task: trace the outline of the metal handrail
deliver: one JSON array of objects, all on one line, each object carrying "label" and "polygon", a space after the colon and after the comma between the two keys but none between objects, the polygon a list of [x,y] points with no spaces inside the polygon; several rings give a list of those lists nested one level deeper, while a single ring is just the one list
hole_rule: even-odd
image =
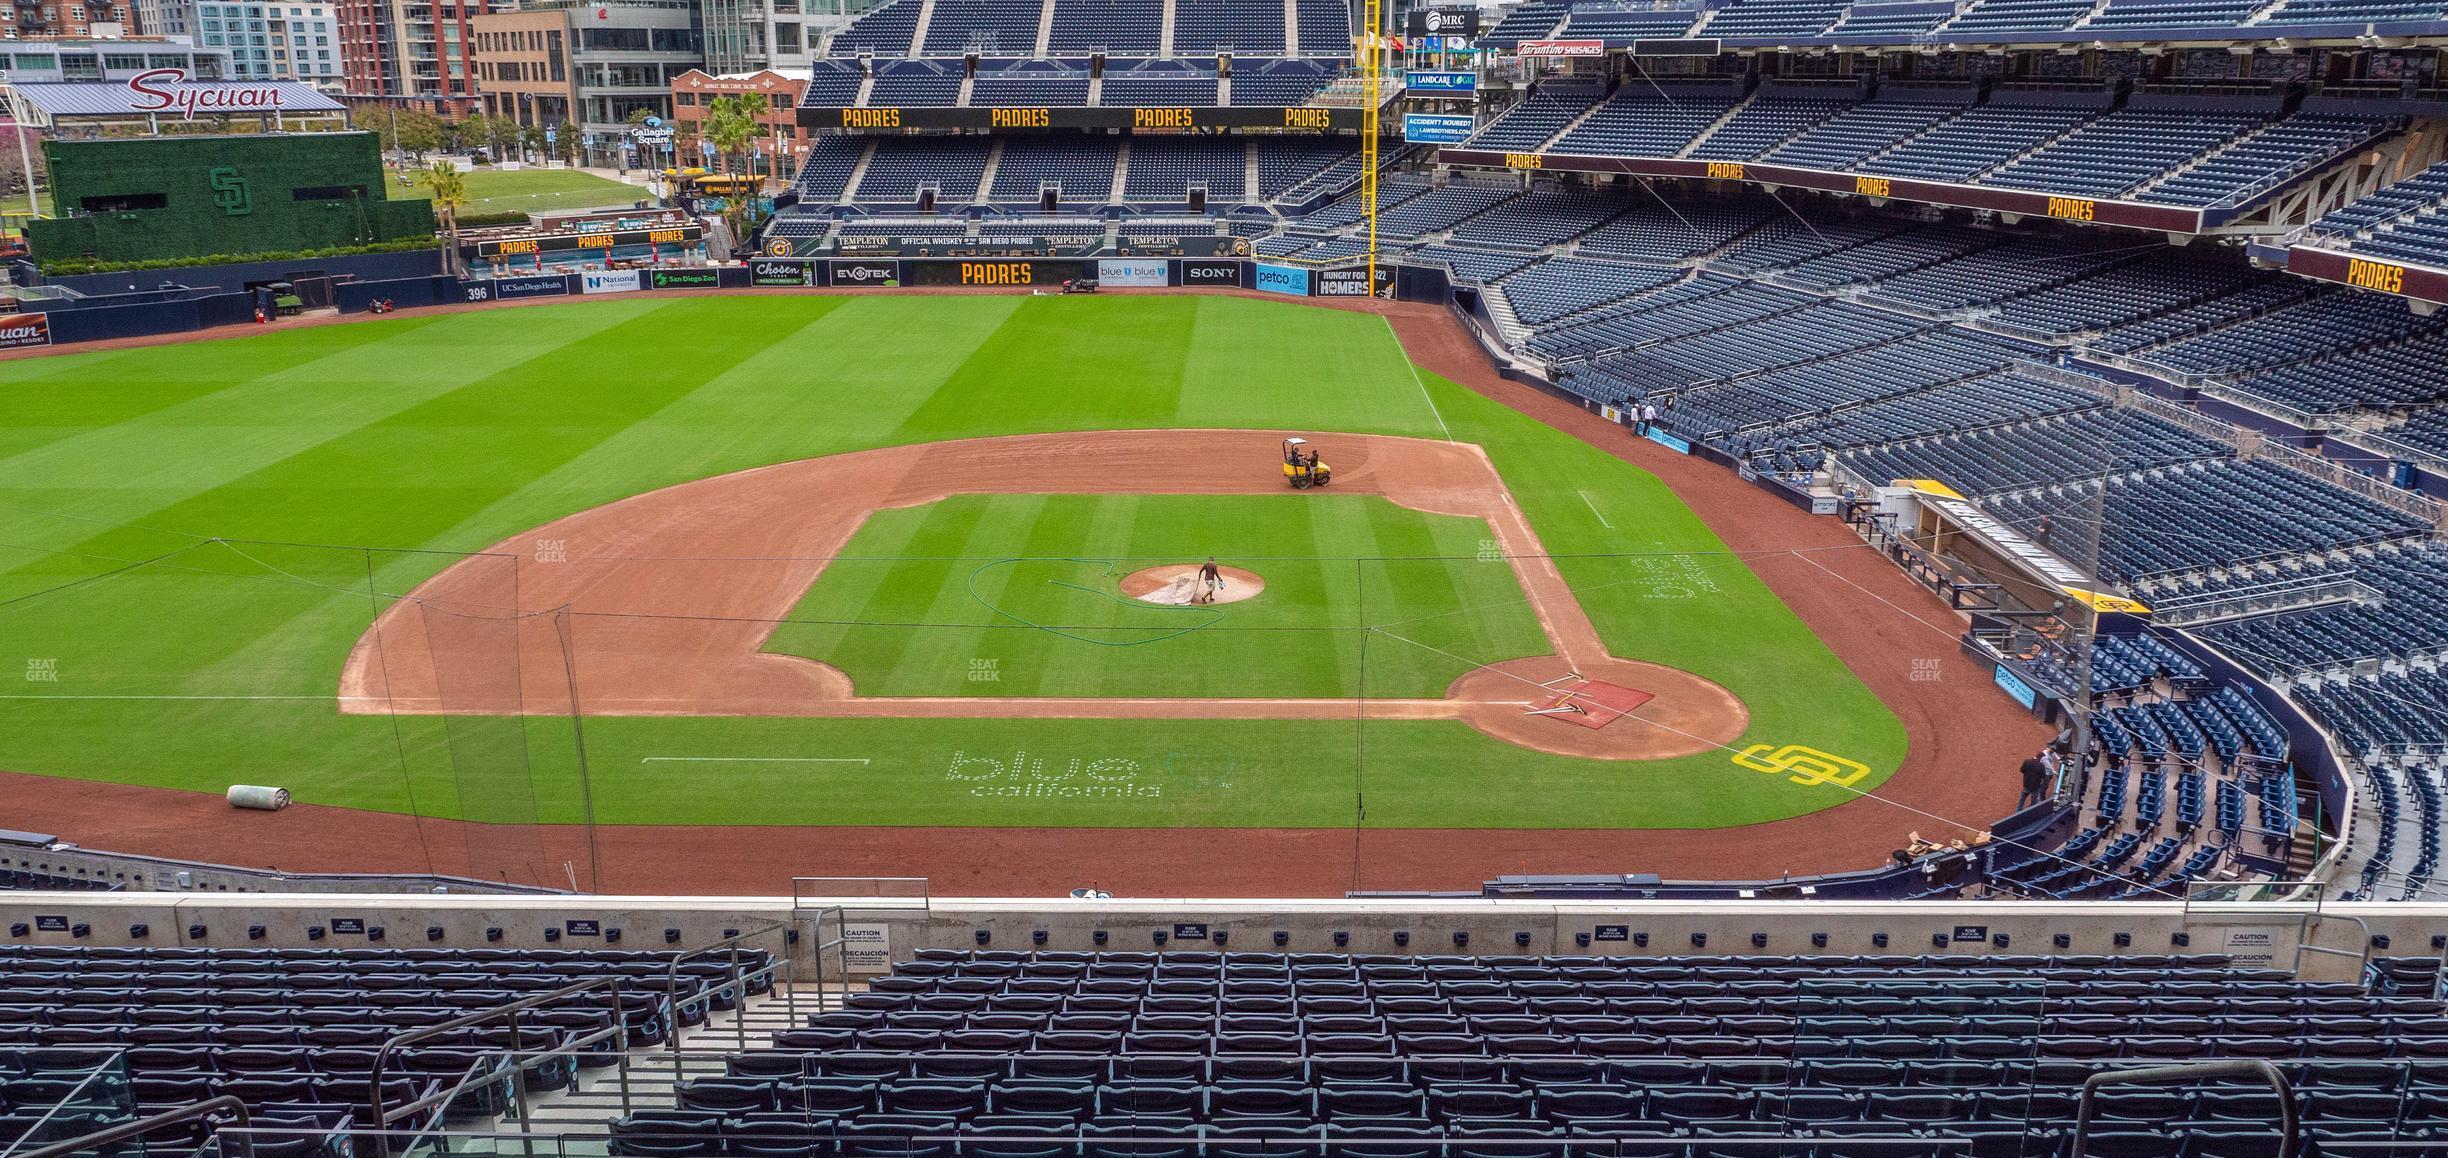
[{"label": "metal handrail", "polygon": [[2227,1059],[2208,1062],[2183,1064],[2096,1073],[2085,1080],[2078,1102],[2075,1126],[2068,1152],[2077,1156],[2086,1153],[2085,1144],[2099,1088],[2112,1085],[2165,1084],[2199,1079],[2234,1076],[2257,1076],[2267,1081],[2278,1098],[2280,1137],[2276,1158],[2292,1158],[2296,1151],[2298,1130],[2291,1086],[2283,1072],[2265,1059]]},{"label": "metal handrail", "polygon": [[[85,1135],[56,1142],[28,1152],[24,1158],[63,1158],[81,1152],[94,1150],[146,1134],[165,1126],[206,1118],[224,1111],[234,1115],[239,1129],[244,1130],[251,1125],[252,1119],[244,1102],[235,1096],[220,1095]],[[239,1158],[251,1158],[254,1143],[251,1135],[240,1134]]]},{"label": "metal handrail", "polygon": [[388,1126],[447,1095],[430,1095],[410,1102],[393,1111],[384,1104],[384,1083],[389,1062],[399,1048],[446,1033],[482,1024],[507,1015],[511,1022],[513,1055],[523,1054],[521,1012],[606,986],[611,989],[613,1029],[621,1033],[626,1050],[626,1020],[622,1003],[621,977],[616,973],[584,980],[555,990],[478,1011],[432,1025],[404,1031],[387,1039],[378,1049],[368,1076],[370,1106],[377,1126]]},{"label": "metal handrail", "polygon": [[[665,992],[667,999],[677,1002],[679,989],[679,967],[685,962],[719,951],[728,951],[731,976],[729,981],[708,988],[703,995],[709,999],[727,990],[736,989],[740,1006],[734,1015],[740,1047],[746,1049],[744,1007],[748,997],[748,981],[761,973],[771,979],[780,977],[788,962],[787,953],[776,953],[765,967],[745,974],[741,972],[739,954],[741,946],[747,939],[781,931],[787,937],[792,921],[768,921],[752,929],[728,933],[716,942],[674,955],[667,966]],[[681,1053],[680,1034],[676,1023],[668,1038],[675,1061]],[[708,1015],[712,1012],[709,1000]]]},{"label": "metal handrail", "polygon": [[86,1074],[57,1102],[50,1107],[16,1139],[0,1150],[0,1158],[10,1158],[27,1137],[31,1137],[55,1115],[75,1101],[88,1085],[110,1069],[113,1064],[123,1059],[124,1051],[112,1053]]}]

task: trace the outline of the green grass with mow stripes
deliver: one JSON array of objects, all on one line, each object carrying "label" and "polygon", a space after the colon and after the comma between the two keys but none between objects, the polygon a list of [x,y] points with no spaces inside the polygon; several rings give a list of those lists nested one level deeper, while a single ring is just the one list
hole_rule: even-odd
[{"label": "green grass with mow stripes", "polygon": [[[1616,654],[1688,668],[1735,690],[1753,713],[1744,743],[1808,744],[1891,773],[1905,751],[1902,728],[1853,676],[1655,477],[1452,384],[1414,372],[1380,317],[1200,295],[1086,298],[757,296],[669,299],[638,295],[613,300],[376,320],[223,340],[0,362],[0,769],[215,793],[231,782],[278,781],[309,802],[489,820],[575,820],[580,814],[575,737],[568,722],[339,715],[333,698],[340,666],[375,612],[451,561],[574,511],[717,473],[866,448],[991,435],[1104,428],[1249,427],[1454,438],[1484,446]],[[584,731],[595,815],[607,823],[1234,825],[1349,827],[1354,769],[1365,772],[1372,827],[1676,827],[1742,824],[1810,812],[1851,798],[1733,766],[1724,752],[1624,765],[1539,756],[1446,721],[862,720],[594,717]],[[1284,586],[1217,625],[1316,627],[1361,594],[1410,621],[1396,632],[1451,656],[1387,639],[1259,649],[1220,629],[1119,649],[1046,636],[998,655],[1007,686],[969,687],[974,639],[867,641],[801,624],[776,634],[777,645],[839,661],[870,689],[969,694],[1093,694],[1206,674],[1208,694],[1411,694],[1441,686],[1457,667],[1539,648],[1503,568],[1354,566],[1348,560],[1476,545],[1473,526],[1330,491],[1287,517],[1273,499],[960,498],[877,521],[866,535],[907,538],[880,553],[1092,557],[1240,552]],[[958,607],[974,571],[943,566],[888,594],[846,569],[817,584],[804,607],[841,620]],[[1101,759],[1151,791],[1102,797],[999,793],[997,775]],[[1047,615],[1082,614],[1035,573],[1000,577]],[[773,763],[814,756],[867,763]]]}]

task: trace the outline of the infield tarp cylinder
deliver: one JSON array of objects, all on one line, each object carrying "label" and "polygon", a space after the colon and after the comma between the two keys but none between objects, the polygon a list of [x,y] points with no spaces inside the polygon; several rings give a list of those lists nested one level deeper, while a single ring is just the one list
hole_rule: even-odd
[{"label": "infield tarp cylinder", "polygon": [[292,801],[288,789],[278,787],[255,785],[231,785],[227,791],[227,800],[232,807],[253,810],[276,811],[287,808]]}]

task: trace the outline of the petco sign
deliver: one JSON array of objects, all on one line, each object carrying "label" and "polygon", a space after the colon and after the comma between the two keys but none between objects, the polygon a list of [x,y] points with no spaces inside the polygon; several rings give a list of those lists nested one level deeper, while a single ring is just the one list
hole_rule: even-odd
[{"label": "petco sign", "polygon": [[244,113],[331,111],[340,108],[336,103],[296,84],[256,83],[193,82],[179,69],[152,69],[129,78],[124,85],[126,112],[144,114],[174,114],[183,120],[194,120],[199,114],[208,116]]}]

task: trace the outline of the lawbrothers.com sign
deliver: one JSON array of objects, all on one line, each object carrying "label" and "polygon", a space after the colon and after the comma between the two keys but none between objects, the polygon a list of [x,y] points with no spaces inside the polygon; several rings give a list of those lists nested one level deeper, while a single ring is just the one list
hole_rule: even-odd
[{"label": "lawbrothers.com sign", "polygon": [[1097,280],[1103,285],[1121,287],[1163,287],[1170,284],[1167,262],[1160,260],[1122,260],[1104,259],[1097,262]]}]

